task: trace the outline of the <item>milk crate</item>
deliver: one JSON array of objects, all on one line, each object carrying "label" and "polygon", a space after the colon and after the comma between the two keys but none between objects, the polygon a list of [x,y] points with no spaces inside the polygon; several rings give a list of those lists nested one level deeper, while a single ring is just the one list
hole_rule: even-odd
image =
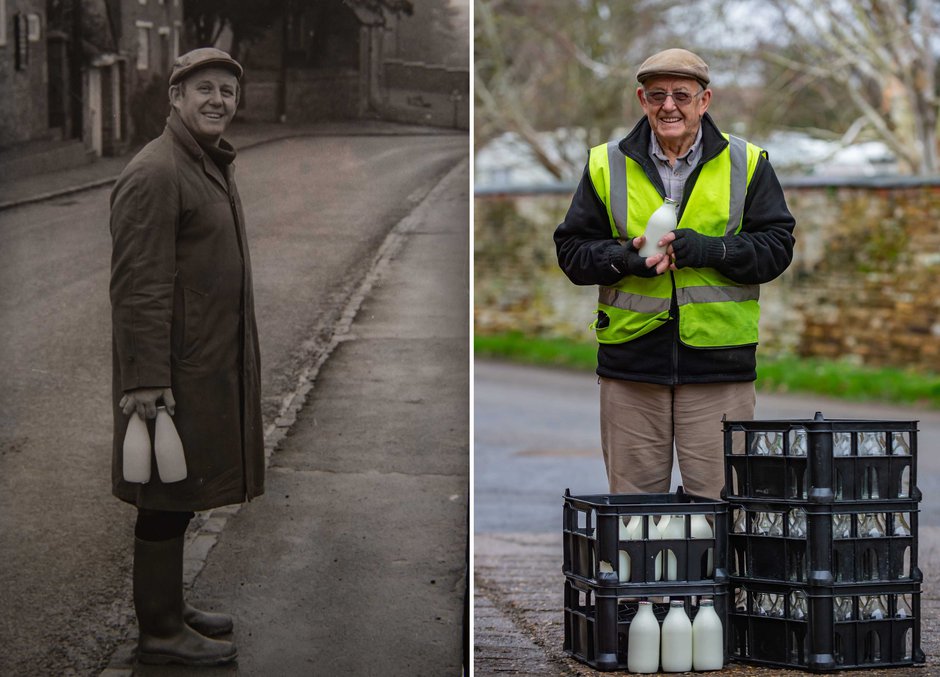
[{"label": "milk crate", "polygon": [[828,586],[812,586],[784,583],[771,583],[732,578],[730,584],[728,622],[727,627],[730,657],[735,661],[816,672],[852,669],[901,667],[922,664],[926,661],[921,646],[920,583],[849,584]]},{"label": "milk crate", "polygon": [[564,597],[564,651],[577,660],[601,671],[626,670],[629,647],[629,626],[637,611],[640,599],[652,602],[654,613],[661,624],[669,608],[671,600],[682,599],[687,613],[693,621],[701,599],[711,599],[724,629],[725,662],[728,658],[728,583],[673,583],[662,589],[667,595],[653,594],[656,590],[645,585],[599,585],[574,577],[566,577]]},{"label": "milk crate", "polygon": [[[688,495],[680,487],[675,494],[600,495],[574,497],[566,490],[563,517],[564,575],[595,585],[622,585],[645,586],[649,589],[663,590],[674,582],[719,582],[726,580],[727,506],[723,501]],[[664,524],[664,515],[675,525],[682,525],[667,538],[660,538],[658,524]]]},{"label": "milk crate", "polygon": [[725,496],[731,501],[738,499],[777,499],[795,502],[816,502],[874,500],[916,500],[920,498],[916,486],[917,421],[828,420],[818,412],[813,420],[750,421],[723,421],[726,482]]},{"label": "milk crate", "polygon": [[728,538],[728,573],[734,577],[757,580],[821,585],[883,581],[889,583],[922,582],[917,549],[918,501],[863,501],[817,504],[771,501],[739,501],[729,505],[730,523]]}]

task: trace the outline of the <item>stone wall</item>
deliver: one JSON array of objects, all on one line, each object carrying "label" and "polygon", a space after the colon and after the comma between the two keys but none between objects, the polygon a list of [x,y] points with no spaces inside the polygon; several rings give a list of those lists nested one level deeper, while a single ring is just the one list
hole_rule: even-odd
[{"label": "stone wall", "polygon": [[[940,224],[940,181],[901,179],[890,181],[823,182],[793,181],[784,183],[788,203],[797,221],[794,262],[782,277],[762,287],[761,354],[848,359],[860,364],[940,371]],[[475,202],[475,331],[480,334],[509,330],[594,341],[588,325],[592,323],[596,289],[572,285],[557,267],[552,234],[568,208],[572,186],[537,193],[476,195]]]}]

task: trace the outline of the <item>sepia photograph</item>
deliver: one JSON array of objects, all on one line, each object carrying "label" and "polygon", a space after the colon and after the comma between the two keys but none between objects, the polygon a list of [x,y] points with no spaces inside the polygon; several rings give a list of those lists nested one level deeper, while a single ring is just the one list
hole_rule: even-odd
[{"label": "sepia photograph", "polygon": [[470,337],[470,8],[468,0],[0,0],[0,381],[0,675],[457,675],[469,673]]}]

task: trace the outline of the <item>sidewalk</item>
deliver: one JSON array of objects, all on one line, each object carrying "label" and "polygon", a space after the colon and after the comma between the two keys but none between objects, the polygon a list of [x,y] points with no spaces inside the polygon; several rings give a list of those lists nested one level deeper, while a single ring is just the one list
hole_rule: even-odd
[{"label": "sidewalk", "polygon": [[[560,506],[558,534],[506,533],[474,534],[474,673],[475,677],[499,675],[539,675],[545,677],[597,677],[607,674],[627,674],[598,672],[566,655],[564,651],[562,548]],[[940,527],[920,527],[918,561],[924,574],[921,601],[921,647],[927,656],[927,664],[919,667],[845,672],[840,674],[894,677],[940,675],[940,592],[937,585],[940,574]],[[807,674],[801,671],[763,668],[731,662],[724,670],[706,673],[718,676],[732,675],[791,676]]]},{"label": "sidewalk", "polygon": [[[77,167],[20,178],[7,175],[0,161],[0,210],[66,195],[74,192],[112,184],[135,153],[136,149],[122,156],[98,158],[95,162]],[[301,136],[332,136],[449,134],[462,132],[446,129],[368,120],[349,122],[321,123],[301,125],[270,123],[241,122],[236,119],[224,137],[240,152],[255,145],[280,139]]]},{"label": "sidewalk", "polygon": [[460,675],[462,667],[469,479],[469,408],[468,235],[469,163],[464,161],[443,178],[416,210],[394,227],[376,256],[364,282],[349,300],[325,357],[310,365],[266,435],[269,457],[265,497],[239,508],[223,508],[203,515],[188,536],[185,575],[189,599],[204,608],[234,613],[238,663],[214,669],[134,665],[135,628],[130,628],[127,642],[116,651],[102,676],[193,675]]}]

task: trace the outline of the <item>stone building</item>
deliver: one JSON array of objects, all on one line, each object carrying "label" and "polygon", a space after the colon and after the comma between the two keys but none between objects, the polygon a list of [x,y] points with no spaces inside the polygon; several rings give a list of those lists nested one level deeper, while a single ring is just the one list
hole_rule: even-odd
[{"label": "stone building", "polygon": [[[166,98],[166,78],[169,67],[180,49],[183,25],[181,0],[0,0],[0,92],[0,146],[6,159],[33,156],[38,149],[53,167],[74,159],[76,153],[92,157],[121,153],[135,137],[137,120],[131,110],[131,103],[141,99],[141,93],[159,80],[164,102]],[[41,171],[40,163],[23,163]]]},{"label": "stone building", "polygon": [[[378,118],[464,128],[469,126],[469,66],[444,64],[438,56],[423,52],[421,41],[414,37],[423,28],[430,31],[428,20],[432,5],[446,5],[448,1],[383,4],[369,0],[325,0],[315,3],[287,0],[284,12],[274,18],[260,40],[240,47],[238,57],[246,65],[245,97],[239,114],[242,119],[301,122]],[[453,39],[454,50],[469,50],[469,27],[456,26],[463,39]],[[409,50],[403,50],[403,41],[408,41]]]}]

